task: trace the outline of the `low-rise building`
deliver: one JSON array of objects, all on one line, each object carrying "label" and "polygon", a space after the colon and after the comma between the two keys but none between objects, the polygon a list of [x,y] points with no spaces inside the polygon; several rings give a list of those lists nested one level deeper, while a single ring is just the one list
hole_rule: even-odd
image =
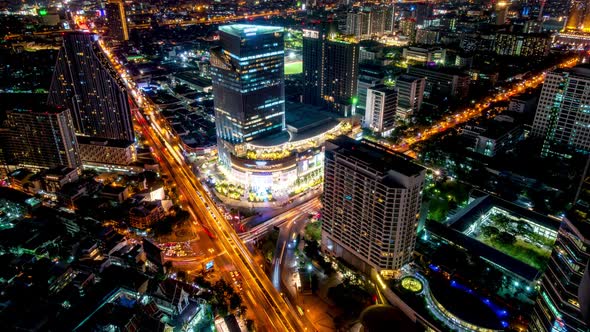
[{"label": "low-rise building", "polygon": [[144,229],[148,228],[155,223],[160,220],[165,216],[165,213],[161,203],[162,202],[156,201],[154,202],[144,203],[138,206],[131,208],[129,212],[129,220],[131,226],[140,229]]},{"label": "low-rise building", "polygon": [[47,170],[42,173],[43,185],[43,189],[47,192],[54,193],[59,191],[65,184],[73,182],[79,179],[79,171],[78,169],[62,166]]},{"label": "low-rise building", "polygon": [[108,139],[93,138],[81,136],[77,137],[80,148],[80,155],[83,162],[85,164],[96,166],[105,165],[129,165],[136,161],[137,157],[134,143],[129,141]]},{"label": "low-rise building", "polygon": [[473,141],[473,145],[469,148],[478,153],[489,157],[493,157],[498,153],[510,149],[519,141],[523,139],[523,127],[520,125],[512,122],[495,120],[486,123],[480,126],[468,125],[463,128],[462,135],[471,138]]},{"label": "low-rise building", "polygon": [[403,49],[402,57],[407,61],[413,63],[433,63],[444,64],[446,57],[446,50],[442,48],[430,48],[412,47],[408,47]]},{"label": "low-rise building", "polygon": [[395,124],[398,99],[398,91],[394,88],[381,84],[367,90],[367,98],[365,110],[364,126],[376,133],[383,136],[388,136],[394,128]]},{"label": "low-rise building", "polygon": [[119,203],[121,203],[126,200],[129,196],[129,188],[125,186],[105,186],[102,190],[100,194],[101,196],[118,202]]}]

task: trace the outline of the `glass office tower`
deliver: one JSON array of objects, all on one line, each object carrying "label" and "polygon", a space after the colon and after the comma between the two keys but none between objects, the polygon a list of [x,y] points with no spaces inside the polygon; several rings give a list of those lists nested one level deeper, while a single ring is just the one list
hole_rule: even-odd
[{"label": "glass office tower", "polygon": [[228,154],[234,154],[237,145],[282,132],[285,128],[284,93],[284,45],[283,28],[237,24],[223,26],[219,27],[220,45],[211,50],[211,69],[213,80],[213,88],[216,124],[220,157],[222,163],[230,164]]}]

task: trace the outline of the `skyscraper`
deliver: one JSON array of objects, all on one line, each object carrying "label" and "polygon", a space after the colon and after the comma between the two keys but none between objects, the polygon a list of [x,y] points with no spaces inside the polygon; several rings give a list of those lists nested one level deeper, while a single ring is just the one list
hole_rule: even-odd
[{"label": "skyscraper", "polygon": [[398,92],[392,87],[381,84],[374,87],[368,88],[367,93],[365,113],[364,122],[364,126],[370,129],[374,132],[383,136],[388,136],[395,127],[396,113],[398,101]]},{"label": "skyscraper", "polygon": [[333,33],[328,33],[327,29],[323,28],[315,30],[303,30],[303,60],[304,90],[303,99],[304,103],[320,106],[326,106],[331,110],[346,116],[352,115],[354,105],[356,101],[358,70],[359,47],[357,41],[342,38]]},{"label": "skyscraper", "polygon": [[397,103],[397,115],[400,117],[405,119],[421,109],[426,82],[425,78],[409,75],[401,75],[396,79],[395,86],[398,92]]},{"label": "skyscraper", "polygon": [[580,209],[575,208],[563,219],[551,257],[547,268],[541,279],[541,287],[538,295],[529,327],[530,332],[544,332],[548,331],[557,332],[573,331],[578,332],[588,331],[590,327],[590,225],[587,207]]},{"label": "skyscraper", "polygon": [[238,144],[247,142],[281,132],[285,129],[284,93],[284,53],[283,28],[276,27],[234,24],[219,27],[220,46],[211,49],[211,70],[212,74],[216,124],[220,157],[222,163],[230,164],[229,156]]},{"label": "skyscraper", "polygon": [[371,36],[380,36],[384,34],[385,30],[386,20],[388,19],[387,14],[388,7],[373,6],[375,7],[365,7],[358,10],[357,9],[349,11],[347,14],[346,34],[355,36],[359,40],[370,39]]},{"label": "skyscraper", "polygon": [[357,102],[356,95],[357,90],[359,47],[357,42],[335,38],[324,41],[324,72],[322,85],[321,96],[330,109],[337,112],[346,117],[352,115],[353,109]]},{"label": "skyscraper", "polygon": [[124,3],[123,0],[109,0],[105,7],[106,11],[107,23],[109,30],[109,35],[115,39],[119,41],[125,41],[129,40],[129,35],[127,25]]},{"label": "skyscraper", "polygon": [[387,277],[393,276],[402,266],[410,261],[414,250],[425,172],[424,168],[411,162],[403,156],[391,154],[377,147],[342,136],[326,143],[325,162],[322,237],[322,248],[347,261],[365,273],[375,271]]},{"label": "skyscraper", "polygon": [[346,34],[355,36],[359,40],[369,39],[371,35],[371,29],[372,25],[371,18],[372,13],[363,9],[359,10],[347,12],[347,19],[346,28],[347,26]]},{"label": "skyscraper", "polygon": [[111,66],[106,56],[99,47],[96,35],[79,32],[64,34],[62,46],[59,53],[50,88],[47,104],[67,108],[71,110],[77,135],[111,139],[134,141],[134,135],[128,98],[126,90],[117,73]]},{"label": "skyscraper", "polygon": [[16,109],[7,111],[6,127],[10,130],[6,149],[8,161],[20,166],[35,169],[50,168],[61,166],[76,168],[81,165],[78,145],[75,134],[72,117],[68,109],[55,109],[48,107],[41,110],[26,110]]},{"label": "skyscraper", "polygon": [[323,50],[324,50],[323,45],[327,33],[326,29],[319,28],[314,30],[310,29],[303,29],[303,65],[303,102],[307,104],[318,106],[322,104],[321,93],[321,85],[323,74],[323,63],[324,59]]},{"label": "skyscraper", "polygon": [[567,155],[576,151],[586,153],[590,152],[590,95],[588,91],[590,87],[590,65],[580,65],[571,69],[557,70],[547,73],[533,122],[532,135],[539,137],[544,139],[542,155],[550,154]]}]

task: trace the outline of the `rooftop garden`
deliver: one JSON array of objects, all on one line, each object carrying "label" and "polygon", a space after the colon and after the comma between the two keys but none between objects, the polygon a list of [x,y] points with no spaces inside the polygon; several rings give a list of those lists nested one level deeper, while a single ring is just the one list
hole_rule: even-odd
[{"label": "rooftop garden", "polygon": [[490,246],[541,271],[545,269],[547,263],[550,257],[552,248],[555,238],[540,234],[534,231],[531,224],[521,219],[514,218],[503,213],[493,213],[482,216],[481,220],[470,236],[485,244]]}]

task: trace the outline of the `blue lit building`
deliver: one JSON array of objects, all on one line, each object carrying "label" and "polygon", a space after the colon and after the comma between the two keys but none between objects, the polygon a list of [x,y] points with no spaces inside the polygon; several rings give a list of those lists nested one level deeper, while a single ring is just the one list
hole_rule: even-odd
[{"label": "blue lit building", "polygon": [[215,108],[216,125],[221,163],[229,164],[229,153],[234,153],[239,144],[251,141],[285,131],[284,90],[284,32],[282,27],[274,27],[234,24],[219,27],[220,45],[211,50],[211,67]]},{"label": "blue lit building", "polygon": [[287,117],[285,112],[284,83],[284,29],[279,27],[234,24],[219,27],[219,46],[212,49],[210,57],[213,89],[217,140],[220,168],[229,182],[239,185],[249,192],[262,194],[268,190],[284,194],[300,190],[321,177],[323,173],[323,144],[327,136],[337,134],[346,129],[330,114],[309,105],[289,103]]}]

